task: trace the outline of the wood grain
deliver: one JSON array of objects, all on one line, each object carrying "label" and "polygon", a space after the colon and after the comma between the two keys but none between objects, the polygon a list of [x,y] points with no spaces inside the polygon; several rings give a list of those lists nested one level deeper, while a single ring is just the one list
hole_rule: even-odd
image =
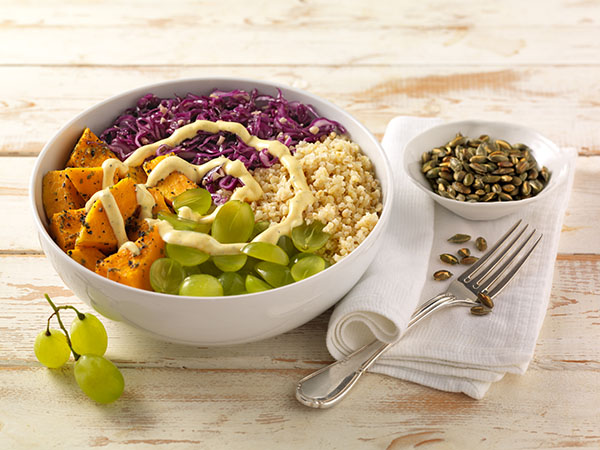
[{"label": "wood grain", "polygon": [[[347,0],[221,1],[194,0],[129,2],[73,0],[54,2],[0,0],[0,333],[0,449],[162,448],[167,450],[195,448],[452,449],[600,448],[600,238],[598,233],[600,178],[600,3],[593,0],[470,2],[464,0],[404,2]],[[138,86],[176,78],[238,76],[280,82],[318,94],[349,111],[381,139],[390,119],[401,114],[454,120],[479,118],[520,123],[537,129],[559,145],[575,147],[579,153],[573,190],[563,225],[548,309],[528,371],[522,376],[507,376],[493,385],[483,400],[437,391],[389,377],[367,374],[346,402],[329,411],[308,410],[293,399],[297,379],[332,361],[324,343],[330,311],[288,333],[260,342],[222,348],[189,347],[158,341],[121,323],[104,320],[110,337],[108,355],[124,372],[127,390],[114,405],[100,406],[88,400],[76,387],[70,365],[58,371],[42,368],[33,356],[32,343],[51,311],[41,297],[47,291],[58,303],[70,303],[90,311],[62,282],[40,249],[28,204],[29,177],[37,155],[53,134],[75,115],[103,99]]]}]

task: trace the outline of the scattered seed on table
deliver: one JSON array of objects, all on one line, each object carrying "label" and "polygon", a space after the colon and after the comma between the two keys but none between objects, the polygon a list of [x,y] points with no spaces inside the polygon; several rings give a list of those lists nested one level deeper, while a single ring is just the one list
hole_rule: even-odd
[{"label": "scattered seed on table", "polygon": [[468,257],[463,257],[460,261],[460,263],[466,265],[470,265],[476,262],[479,258],[472,256],[466,256]]},{"label": "scattered seed on table", "polygon": [[459,263],[458,259],[454,256],[450,254],[446,253],[439,255],[441,261],[446,263],[448,264],[455,265]]},{"label": "scattered seed on table", "polygon": [[468,242],[471,238],[472,237],[466,234],[455,234],[455,235],[449,238],[447,242],[456,243],[463,243]]},{"label": "scattered seed on table", "polygon": [[470,250],[467,248],[462,248],[457,251],[458,256],[462,258],[470,256]]},{"label": "scattered seed on table", "polygon": [[446,280],[452,277],[453,275],[450,271],[446,270],[438,270],[433,274],[433,278],[437,281],[441,281]]},{"label": "scattered seed on table", "polygon": [[478,250],[482,252],[486,250],[487,248],[487,241],[482,237],[478,237],[475,241],[475,245],[477,249]]},{"label": "scattered seed on table", "polygon": [[473,306],[470,310],[471,314],[480,316],[485,315],[487,315],[491,310],[483,306],[477,305],[478,306]]},{"label": "scattered seed on table", "polygon": [[482,292],[478,294],[478,301],[483,305],[488,308],[491,309],[495,306],[490,296]]}]

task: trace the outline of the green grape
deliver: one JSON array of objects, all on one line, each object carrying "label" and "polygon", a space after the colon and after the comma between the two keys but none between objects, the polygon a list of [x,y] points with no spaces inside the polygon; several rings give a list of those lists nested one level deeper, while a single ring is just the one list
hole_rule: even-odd
[{"label": "green grape", "polygon": [[198,266],[199,270],[198,274],[199,273],[213,275],[211,276],[217,277],[221,275],[222,271],[216,267],[211,257],[211,259],[203,263]]},{"label": "green grape", "polygon": [[256,264],[255,270],[259,275],[273,287],[280,287],[295,282],[288,267],[270,262],[263,261]]},{"label": "green grape", "polygon": [[302,258],[292,266],[290,270],[292,276],[295,281],[299,281],[303,279],[307,278],[325,269],[325,260],[319,256],[315,255],[311,255],[306,257]]},{"label": "green grape", "polygon": [[179,288],[179,295],[186,296],[197,296],[204,297],[223,296],[223,287],[217,278],[213,276],[205,274],[197,274],[195,275],[190,275],[184,279]]},{"label": "green grape", "polygon": [[315,254],[313,253],[309,253],[301,252],[294,255],[290,260],[290,264],[289,262],[290,267],[294,265],[296,263],[301,259],[310,256],[315,256]]},{"label": "green grape", "polygon": [[279,239],[277,243],[277,245],[283,249],[287,254],[289,258],[292,258],[296,253],[297,255],[298,251],[294,245],[293,242],[290,237],[286,235],[282,235]]},{"label": "green grape", "polygon": [[260,292],[271,289],[271,286],[264,281],[254,275],[248,274],[245,280],[245,284],[246,290],[250,293]]},{"label": "green grape", "polygon": [[75,380],[83,392],[89,397],[99,403],[110,403],[118,399],[121,395],[124,389],[124,380],[122,375],[118,368],[111,362],[102,356],[88,354],[84,354],[75,362],[74,369]]},{"label": "green grape", "polygon": [[261,260],[283,265],[287,265],[289,262],[289,258],[286,252],[281,248],[274,244],[263,242],[252,242],[242,247],[242,252],[247,255],[255,258]]},{"label": "green grape", "polygon": [[166,243],[165,249],[168,257],[178,262],[183,266],[195,266],[204,262],[209,259],[210,255],[196,248],[173,244]]},{"label": "green grape", "polygon": [[169,294],[177,294],[180,285],[186,275],[184,270],[180,263],[170,258],[161,258],[154,261],[150,269],[150,283],[154,291]]},{"label": "green grape", "polygon": [[292,229],[291,238],[296,248],[303,252],[313,252],[319,249],[326,243],[330,236],[328,233],[322,231],[325,225],[318,221],[314,221],[310,225],[304,224]]},{"label": "green grape", "polygon": [[218,211],[213,222],[211,232],[213,237],[218,241],[222,243],[227,243],[246,242],[251,235],[254,229],[254,214],[249,204],[238,200],[231,200],[223,204]]},{"label": "green grape", "polygon": [[186,277],[193,274],[198,274],[202,273],[202,270],[200,268],[201,266],[199,265],[195,265],[197,266],[183,266],[183,267],[185,274]]},{"label": "green grape", "polygon": [[173,199],[173,207],[178,212],[180,208],[186,206],[199,215],[203,215],[207,213],[212,203],[212,198],[210,193],[206,189],[200,188],[186,190],[185,191]]},{"label": "green grape", "polygon": [[91,354],[103,356],[107,348],[107,334],[104,326],[98,318],[92,314],[86,313],[81,321],[77,315],[70,326],[70,337],[73,348],[78,354]]},{"label": "green grape", "polygon": [[44,330],[37,335],[34,345],[34,352],[39,362],[49,368],[58,368],[63,366],[68,360],[71,352],[65,335],[62,331],[54,329],[49,330],[50,335]]},{"label": "green grape", "polygon": [[219,281],[223,287],[224,295],[237,295],[241,294],[245,292],[245,288],[244,279],[239,273],[231,272],[225,272],[218,277]]},{"label": "green grape", "polygon": [[260,221],[255,223],[253,231],[249,239],[250,240],[254,239],[256,236],[264,231],[269,227],[270,223],[269,221]]},{"label": "green grape", "polygon": [[217,268],[224,272],[236,272],[242,268],[245,264],[247,260],[247,256],[244,254],[239,255],[216,255],[212,257],[212,261]]},{"label": "green grape", "polygon": [[211,226],[210,224],[200,223],[187,219],[179,217],[173,213],[159,212],[157,217],[161,220],[165,220],[171,224],[175,230],[201,232],[206,234],[210,230]]}]

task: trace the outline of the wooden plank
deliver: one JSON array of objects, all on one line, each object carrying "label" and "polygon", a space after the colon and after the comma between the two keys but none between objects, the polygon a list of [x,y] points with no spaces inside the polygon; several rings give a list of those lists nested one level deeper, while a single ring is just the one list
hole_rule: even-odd
[{"label": "wooden plank", "polygon": [[[145,65],[197,64],[199,60],[208,59],[213,64],[286,65],[364,65],[397,63],[422,65],[426,54],[428,59],[446,65],[469,64],[559,64],[599,61],[600,55],[597,18],[600,8],[593,4],[577,7],[567,2],[554,2],[547,7],[535,6],[526,8],[514,0],[508,3],[498,2],[494,7],[477,9],[467,2],[425,3],[415,10],[409,2],[373,2],[367,7],[357,1],[342,5],[323,0],[316,2],[283,2],[273,9],[270,2],[251,3],[242,8],[238,3],[225,2],[200,4],[189,2],[177,6],[155,0],[140,8],[133,4],[126,7],[110,8],[110,4],[91,4],[87,2],[71,2],[43,7],[35,3],[24,7],[3,9],[3,20],[0,24],[0,41],[12,43],[3,48],[0,64],[89,64],[128,65],[132,60]],[[176,36],[181,45],[169,45],[168,36]],[[562,22],[561,17],[566,9],[569,22]],[[257,60],[256,48],[265,49]],[[285,39],[273,38],[285,35]]]},{"label": "wooden plank", "polygon": [[[0,223],[0,252],[20,253],[18,252],[31,253],[41,251],[32,219],[27,197],[30,174],[35,160],[35,157],[13,157],[7,156],[0,159],[4,163],[0,164],[0,201],[10,213]],[[595,224],[600,216],[600,204],[597,200],[597,194],[600,190],[600,156],[578,158],[574,185],[567,211],[565,215],[559,246],[559,253],[600,253],[600,241]]]},{"label": "wooden plank", "polygon": [[332,410],[308,410],[293,399],[294,382],[307,371],[298,370],[256,371],[149,369],[123,369],[128,388],[122,398],[114,405],[96,406],[78,391],[69,369],[51,372],[43,368],[20,370],[5,368],[0,371],[2,428],[0,438],[6,448],[61,448],[154,448],[158,446],[170,448],[297,448],[360,449],[449,448],[509,448],[513,449],[582,447],[597,448],[600,444],[598,398],[597,390],[593,389],[600,381],[599,373],[531,371],[524,377],[510,377],[494,386],[484,401],[475,401],[461,395],[437,392],[405,382],[377,375],[368,375],[346,401]]},{"label": "wooden plank", "polygon": [[584,66],[568,67],[555,66],[518,68],[428,65],[415,67],[394,65],[377,68],[377,77],[373,76],[373,67],[312,67],[300,69],[289,66],[272,67],[267,72],[263,67],[213,66],[203,67],[79,67],[0,67],[0,155],[36,155],[55,132],[78,113],[106,98],[132,88],[164,80],[200,76],[237,76],[270,80],[305,89],[329,100],[350,112],[381,138],[390,119],[398,115],[438,117],[449,121],[476,118],[520,123],[537,129],[559,145],[577,146],[581,155],[600,154],[600,129],[597,125],[597,106],[600,102],[600,92],[597,88],[597,68]]}]

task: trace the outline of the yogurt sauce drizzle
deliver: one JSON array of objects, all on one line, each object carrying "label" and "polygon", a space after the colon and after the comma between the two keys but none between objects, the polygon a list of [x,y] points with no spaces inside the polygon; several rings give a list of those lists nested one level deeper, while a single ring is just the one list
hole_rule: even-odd
[{"label": "yogurt sauce drizzle", "polygon": [[[259,151],[265,149],[279,160],[289,173],[290,181],[294,190],[294,196],[289,202],[289,214],[279,224],[273,224],[252,240],[276,244],[280,236],[290,234],[291,229],[303,223],[303,211],[315,201],[300,165],[284,144],[276,140],[264,140],[250,134],[242,124],[235,122],[198,120],[176,130],[170,137],[138,148],[123,162],[112,158],[103,163],[103,189],[95,193],[88,201],[85,207],[87,212],[96,200],[101,199],[120,249],[125,247],[134,254],[139,254],[139,250],[135,244],[127,239],[124,223],[116,202],[110,191],[116,171],[121,175],[125,175],[130,167],[140,166],[147,158],[155,154],[157,148],[163,145],[175,147],[183,141],[194,137],[200,131],[215,133],[222,131],[234,133],[245,143]],[[154,198],[147,188],[154,186],[173,172],[180,172],[197,184],[210,169],[221,166],[226,173],[242,180],[243,186],[236,188],[230,199],[245,201],[253,201],[259,199],[263,193],[261,187],[247,170],[241,161],[232,161],[224,157],[220,157],[201,165],[194,165],[176,156],[170,156],[161,161],[149,175],[146,185],[140,184],[136,185],[136,199],[141,208],[141,217],[147,220],[151,226],[157,226],[162,239],[168,243],[197,248],[213,255],[228,255],[239,254],[245,243],[221,244],[208,234],[189,231],[176,230],[166,221],[152,219],[152,209],[155,204]],[[179,216],[202,223],[211,223],[215,218],[218,208],[207,216],[201,216],[193,212],[189,207],[180,208]]]}]

